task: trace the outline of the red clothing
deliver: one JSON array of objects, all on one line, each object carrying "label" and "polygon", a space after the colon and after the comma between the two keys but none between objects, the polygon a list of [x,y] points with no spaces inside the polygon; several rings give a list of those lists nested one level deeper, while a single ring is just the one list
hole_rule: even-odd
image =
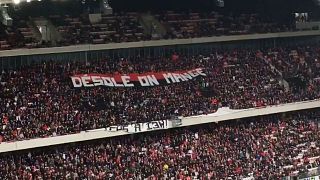
[{"label": "red clothing", "polygon": [[2,121],[3,124],[6,125],[9,123],[9,120],[7,116],[3,116]]},{"label": "red clothing", "polygon": [[172,61],[177,62],[179,60],[179,56],[177,54],[173,54],[172,57]]},{"label": "red clothing", "polygon": [[212,105],[217,105],[218,104],[218,100],[216,99],[212,99],[211,102]]}]

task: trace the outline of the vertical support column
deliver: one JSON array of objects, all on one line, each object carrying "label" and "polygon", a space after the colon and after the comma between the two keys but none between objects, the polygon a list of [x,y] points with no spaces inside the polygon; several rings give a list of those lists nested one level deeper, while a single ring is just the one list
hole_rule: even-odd
[{"label": "vertical support column", "polygon": [[88,51],[85,51],[85,62],[87,65],[88,59]]}]

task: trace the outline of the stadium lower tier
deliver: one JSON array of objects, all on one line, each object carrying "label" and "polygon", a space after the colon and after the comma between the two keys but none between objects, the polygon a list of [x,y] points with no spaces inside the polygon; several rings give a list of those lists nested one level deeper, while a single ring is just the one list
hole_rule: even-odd
[{"label": "stadium lower tier", "polygon": [[244,178],[253,179],[281,179],[288,176],[306,176],[311,169],[319,171],[320,159],[320,113],[319,109],[252,118],[234,121],[230,121],[164,131],[117,137],[76,144],[63,145],[17,152],[5,153],[0,155],[0,179],[113,179],[217,179],[240,179]]}]

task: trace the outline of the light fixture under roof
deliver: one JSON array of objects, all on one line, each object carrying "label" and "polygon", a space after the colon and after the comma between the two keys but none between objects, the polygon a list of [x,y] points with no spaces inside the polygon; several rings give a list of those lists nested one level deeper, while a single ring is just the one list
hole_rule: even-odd
[{"label": "light fixture under roof", "polygon": [[15,4],[19,4],[20,2],[20,0],[13,0],[14,5]]}]

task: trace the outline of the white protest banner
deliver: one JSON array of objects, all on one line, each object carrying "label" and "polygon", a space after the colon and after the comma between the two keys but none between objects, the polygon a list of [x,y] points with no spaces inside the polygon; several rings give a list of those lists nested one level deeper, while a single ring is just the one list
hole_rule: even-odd
[{"label": "white protest banner", "polygon": [[170,120],[166,120],[154,121],[143,123],[134,123],[126,125],[116,125],[105,128],[105,130],[111,132],[124,131],[130,133],[144,132],[147,131],[165,129],[177,127],[182,125],[182,119],[177,117]]},{"label": "white protest banner", "polygon": [[156,130],[172,128],[172,124],[171,121],[167,120],[161,120],[159,121],[154,121],[143,123],[137,123],[129,125],[128,125],[127,129],[129,133],[145,132],[146,131]]},{"label": "white protest banner", "polygon": [[319,176],[311,176],[313,177],[302,178],[298,180],[319,180],[320,179]]}]

